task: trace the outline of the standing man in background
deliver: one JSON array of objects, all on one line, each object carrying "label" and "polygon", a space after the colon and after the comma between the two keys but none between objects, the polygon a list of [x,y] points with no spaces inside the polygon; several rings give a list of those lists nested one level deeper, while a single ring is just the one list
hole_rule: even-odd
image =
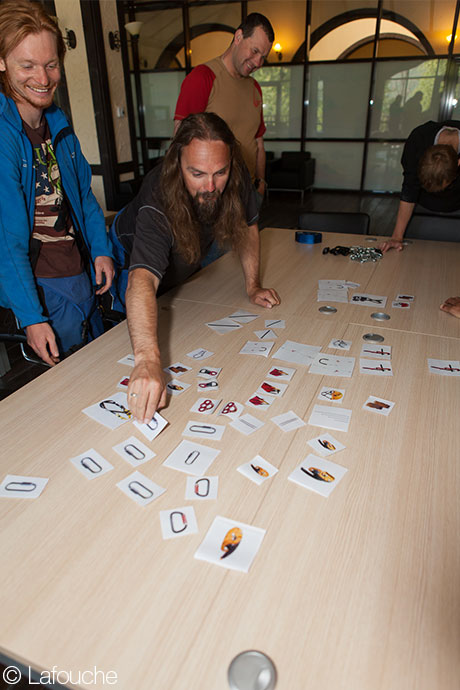
[{"label": "standing man in background", "polygon": [[274,38],[274,31],[268,19],[263,14],[253,13],[237,29],[231,44],[224,54],[196,67],[183,81],[175,112],[175,132],[181,120],[190,114],[201,112],[213,112],[219,115],[228,125],[241,145],[243,157],[259,196],[259,206],[266,190],[265,173],[265,154],[263,138],[266,129],[264,124],[262,94],[259,84],[250,75],[262,66],[271,49]]},{"label": "standing man in background", "polygon": [[[79,142],[63,112],[53,104],[53,98],[60,81],[65,46],[59,26],[46,13],[40,3],[23,0],[7,0],[0,3],[0,187],[0,243],[3,255],[0,264],[0,305],[12,310],[20,327],[25,329],[28,343],[47,365],[54,366],[62,354],[103,333],[102,319],[97,311],[95,295],[109,290],[114,274],[112,256],[103,214],[91,190],[91,170],[81,151]],[[99,288],[95,293],[93,281]]]}]

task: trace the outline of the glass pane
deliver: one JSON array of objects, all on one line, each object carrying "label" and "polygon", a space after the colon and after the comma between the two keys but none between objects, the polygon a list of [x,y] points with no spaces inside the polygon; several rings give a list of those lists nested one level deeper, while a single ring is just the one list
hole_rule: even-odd
[{"label": "glass pane", "polygon": [[[275,43],[280,43],[281,47],[281,56],[282,61],[292,61],[304,43],[305,38],[306,4],[304,0],[283,0],[282,2],[276,1],[252,0],[248,2],[248,14],[254,12],[258,12],[266,16],[272,25],[275,33]],[[276,63],[278,59],[273,49],[267,58],[271,64]]]},{"label": "glass pane", "polygon": [[437,120],[438,116],[447,63],[445,59],[435,59],[419,61],[391,61],[376,64],[374,93],[371,120],[371,137],[400,138],[406,138],[415,127],[429,120]]},{"label": "glass pane", "polygon": [[[144,105],[146,136],[151,137],[172,137],[174,124],[173,120],[176,103],[179,93],[181,84],[185,76],[185,72],[181,71],[172,72],[142,73],[141,79],[142,94]],[[134,97],[134,105],[136,125],[136,133],[139,137],[138,126],[138,118],[134,77],[131,75],[132,90]]]},{"label": "glass pane", "polygon": [[310,46],[310,60],[335,60],[342,57],[346,57],[352,46],[356,46],[359,42],[372,40],[375,33],[377,0],[370,0],[364,4],[358,0],[325,2],[324,0],[313,0],[312,7]]},{"label": "glass pane", "polygon": [[404,143],[387,143],[370,143],[368,147],[367,163],[364,187],[367,191],[400,191],[402,183],[402,172],[401,159]]},{"label": "glass pane", "polygon": [[169,10],[158,10],[136,13],[136,21],[143,21],[140,31],[139,42],[139,60],[141,69],[160,69],[176,68],[182,66],[175,57],[183,48],[183,36],[182,13],[180,9],[173,9]]},{"label": "glass pane", "polygon": [[191,58],[192,66],[196,66],[224,53],[232,41],[234,32],[241,22],[241,7],[239,3],[218,3],[220,4],[190,7],[189,12],[191,40]]},{"label": "glass pane", "polygon": [[451,34],[456,2],[452,0],[416,0],[384,0],[383,5],[384,17],[386,12],[395,12],[398,23],[416,34],[419,42],[424,46],[426,54],[444,54],[448,53],[449,42],[446,38]]},{"label": "glass pane", "polygon": [[360,184],[363,153],[364,147],[363,143],[329,142],[308,141],[305,148],[311,152],[312,157],[316,159],[315,188],[348,189],[360,189]]},{"label": "glass pane", "polygon": [[360,63],[343,64],[332,64],[310,65],[307,101],[308,108],[307,115],[307,137],[350,138],[359,138],[365,136],[370,74],[371,64]]},{"label": "glass pane", "polygon": [[301,137],[302,95],[303,66],[267,66],[258,71],[256,77],[262,89],[263,97],[263,111],[265,124],[267,128],[266,137],[281,138]]},{"label": "glass pane", "polygon": [[300,151],[300,142],[274,141],[270,141],[264,140],[264,146],[267,153],[267,158],[269,158],[268,153],[271,152],[273,153],[275,158],[280,158],[283,151]]}]

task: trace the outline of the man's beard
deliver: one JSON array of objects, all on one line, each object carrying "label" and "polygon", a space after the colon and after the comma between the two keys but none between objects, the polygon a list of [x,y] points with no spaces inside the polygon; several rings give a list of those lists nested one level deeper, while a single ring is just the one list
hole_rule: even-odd
[{"label": "man's beard", "polygon": [[213,192],[209,192],[197,193],[192,199],[192,204],[195,215],[198,222],[203,225],[214,225],[219,217],[221,210],[222,201],[220,192],[216,190]]}]

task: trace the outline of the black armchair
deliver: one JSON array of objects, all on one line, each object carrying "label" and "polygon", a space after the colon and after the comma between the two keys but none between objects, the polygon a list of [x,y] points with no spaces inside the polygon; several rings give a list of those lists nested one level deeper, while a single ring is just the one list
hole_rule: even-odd
[{"label": "black armchair", "polygon": [[303,204],[305,190],[311,189],[313,187],[315,171],[315,159],[312,159],[310,152],[286,151],[281,153],[281,158],[270,161],[267,167],[267,191],[296,191],[301,193],[301,203]]}]

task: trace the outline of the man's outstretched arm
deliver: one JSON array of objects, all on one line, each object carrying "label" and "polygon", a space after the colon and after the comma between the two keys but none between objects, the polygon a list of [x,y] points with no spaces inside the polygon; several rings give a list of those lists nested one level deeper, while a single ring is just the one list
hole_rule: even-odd
[{"label": "man's outstretched arm", "polygon": [[407,226],[414,210],[415,204],[401,200],[399,204],[396,222],[391,238],[381,244],[380,247],[384,253],[393,247],[399,251],[403,249],[402,243]]},{"label": "man's outstretched arm", "polygon": [[128,390],[128,404],[135,418],[141,422],[150,422],[156,410],[166,406],[166,391],[162,368],[157,336],[157,302],[156,295],[159,283],[159,278],[148,270],[141,268],[137,268],[129,273],[128,286],[126,292],[126,302],[128,327],[135,359],[135,365],[131,375]]},{"label": "man's outstretched arm", "polygon": [[271,308],[280,304],[281,300],[277,292],[272,288],[262,288],[260,282],[260,247],[258,226],[255,224],[248,227],[247,239],[238,252],[244,275],[246,291],[251,302],[267,308]]}]

